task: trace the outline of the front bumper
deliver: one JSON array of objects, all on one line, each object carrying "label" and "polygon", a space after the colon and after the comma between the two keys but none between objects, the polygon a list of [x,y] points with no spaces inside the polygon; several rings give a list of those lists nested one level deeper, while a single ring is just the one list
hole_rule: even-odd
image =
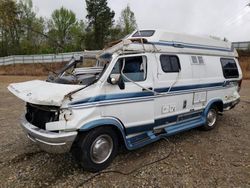
[{"label": "front bumper", "polygon": [[67,132],[63,132],[57,133],[44,130],[37,127],[31,124],[26,120],[25,116],[21,116],[21,125],[27,135],[27,136],[30,140],[34,142],[43,150],[50,153],[64,153],[69,152],[74,141],[77,135],[77,131]]}]

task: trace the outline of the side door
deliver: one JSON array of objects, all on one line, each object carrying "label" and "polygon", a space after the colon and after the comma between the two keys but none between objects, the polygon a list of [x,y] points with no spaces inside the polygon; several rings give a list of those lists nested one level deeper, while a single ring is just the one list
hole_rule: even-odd
[{"label": "side door", "polygon": [[204,98],[204,93],[195,91],[199,88],[199,82],[193,78],[192,74],[194,69],[190,63],[190,56],[181,54],[160,54],[158,58],[159,62],[158,63],[157,78],[155,82],[155,91],[165,94],[160,97],[155,97],[155,126],[169,126],[177,123],[183,121],[189,120],[192,118],[199,118],[201,114],[201,108],[195,100],[200,100]]},{"label": "side door", "polygon": [[190,75],[190,67],[185,63],[181,64],[180,55],[172,54],[173,55],[165,54],[159,54],[158,59],[158,71],[157,78],[155,81],[155,87],[156,87],[155,91],[164,94],[160,97],[156,97],[155,102],[155,122],[156,126],[164,126],[173,124],[177,123],[179,115],[185,113],[189,112],[191,105],[192,107],[193,93],[183,93],[183,88],[189,80],[187,75]]},{"label": "side door", "polygon": [[118,119],[123,123],[126,128],[127,134],[131,134],[145,131],[151,129],[153,125],[154,121],[154,94],[148,90],[153,90],[152,65],[148,61],[147,55],[143,54],[144,55],[129,55],[118,57],[115,61],[115,63],[111,63],[112,69],[109,74],[109,76],[113,74],[120,74],[123,70],[122,79],[123,79],[125,88],[121,90],[117,84],[113,85],[107,81],[104,86],[106,95],[106,103],[102,116],[114,117]]}]

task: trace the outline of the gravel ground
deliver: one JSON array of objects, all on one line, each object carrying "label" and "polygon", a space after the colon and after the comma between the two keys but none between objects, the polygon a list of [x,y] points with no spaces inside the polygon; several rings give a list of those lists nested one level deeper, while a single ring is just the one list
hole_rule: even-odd
[{"label": "gravel ground", "polygon": [[142,168],[128,175],[124,175],[117,173],[105,173],[98,175],[86,182],[87,179],[97,174],[86,172],[78,166],[69,154],[58,155],[45,153],[36,146],[29,142],[23,133],[19,125],[19,118],[24,109],[24,103],[9,93],[6,88],[9,83],[27,80],[35,79],[35,77],[26,77],[0,76],[0,93],[1,97],[0,102],[0,187],[250,187],[250,107],[250,81],[244,81],[243,86],[241,91],[242,99],[241,103],[234,109],[225,113],[220,117],[216,128],[209,132],[203,132],[196,129],[170,137],[168,142],[163,140],[138,150],[131,152],[123,152],[117,156],[113,163],[107,170],[115,170],[124,173],[128,173],[145,164],[162,158],[171,154],[167,158],[151,165]]}]

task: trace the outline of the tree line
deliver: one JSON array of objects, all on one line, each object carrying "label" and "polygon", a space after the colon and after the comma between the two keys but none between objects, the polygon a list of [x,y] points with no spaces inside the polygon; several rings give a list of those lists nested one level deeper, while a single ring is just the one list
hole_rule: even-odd
[{"label": "tree line", "polygon": [[108,7],[107,0],[86,0],[86,9],[87,13],[86,20],[78,20],[74,12],[63,7],[55,10],[49,18],[39,17],[36,13],[32,0],[0,0],[0,56],[37,54],[44,53],[56,53],[87,50],[95,50],[104,48],[107,43],[124,37],[136,29],[137,26],[135,16],[128,4],[122,11],[119,19],[116,23],[114,19],[115,12]]}]

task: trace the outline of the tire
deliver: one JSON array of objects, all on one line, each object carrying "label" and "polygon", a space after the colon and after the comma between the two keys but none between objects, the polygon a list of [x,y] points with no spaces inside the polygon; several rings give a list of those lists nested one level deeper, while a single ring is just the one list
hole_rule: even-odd
[{"label": "tire", "polygon": [[214,106],[212,106],[209,110],[207,114],[206,115],[206,121],[205,125],[204,125],[200,128],[205,131],[208,131],[214,129],[216,125],[218,114],[218,109]]},{"label": "tire", "polygon": [[75,157],[83,168],[84,170],[92,172],[97,172],[102,170],[108,167],[117,154],[118,148],[118,139],[115,131],[110,127],[102,127],[91,130],[90,132],[80,135],[77,145],[77,150],[73,154],[78,156],[75,156]]}]

